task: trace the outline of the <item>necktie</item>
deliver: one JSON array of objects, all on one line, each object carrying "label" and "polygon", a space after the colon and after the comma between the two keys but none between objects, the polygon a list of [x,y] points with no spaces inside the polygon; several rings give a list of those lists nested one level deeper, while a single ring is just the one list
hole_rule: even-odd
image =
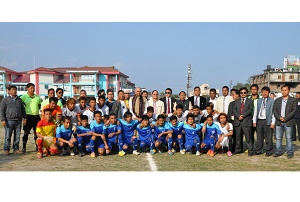
[{"label": "necktie", "polygon": [[196,96],[196,101],[194,105],[200,106],[198,104],[198,96]]},{"label": "necktie", "polygon": [[170,112],[170,98],[168,98],[168,110],[167,108],[168,111],[168,115]]},{"label": "necktie", "polygon": [[224,95],[223,106],[223,112],[225,112],[225,103],[226,97]]},{"label": "necktie", "polygon": [[244,110],[244,98],[243,98],[241,103],[240,110],[240,115],[242,115]]},{"label": "necktie", "polygon": [[266,106],[266,100],[267,99],[263,98],[262,107],[261,105],[260,115],[263,116],[263,113],[262,115],[263,111],[264,109],[265,111]]}]

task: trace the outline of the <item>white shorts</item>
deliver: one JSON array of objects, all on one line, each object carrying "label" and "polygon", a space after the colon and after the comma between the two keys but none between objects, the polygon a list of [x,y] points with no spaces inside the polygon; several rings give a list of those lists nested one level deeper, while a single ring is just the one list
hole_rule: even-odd
[{"label": "white shorts", "polygon": [[221,143],[220,141],[220,145],[223,147],[228,147],[229,145],[228,136],[225,136],[222,141]]}]

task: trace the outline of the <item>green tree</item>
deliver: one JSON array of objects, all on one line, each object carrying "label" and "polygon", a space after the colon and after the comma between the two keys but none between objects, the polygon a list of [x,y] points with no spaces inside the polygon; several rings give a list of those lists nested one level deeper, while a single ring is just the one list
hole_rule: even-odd
[{"label": "green tree", "polygon": [[251,83],[250,78],[245,82],[247,83],[238,83],[240,82],[236,83],[237,84],[233,86],[233,89],[238,89],[238,90],[243,87],[246,87],[248,90],[249,92],[250,90]]}]

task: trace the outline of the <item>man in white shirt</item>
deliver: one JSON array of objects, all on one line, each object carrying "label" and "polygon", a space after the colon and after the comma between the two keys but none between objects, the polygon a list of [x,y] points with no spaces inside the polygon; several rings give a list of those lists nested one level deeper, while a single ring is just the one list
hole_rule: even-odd
[{"label": "man in white shirt", "polygon": [[158,92],[157,90],[153,90],[152,92],[152,96],[149,100],[148,102],[148,106],[152,106],[154,111],[154,117],[156,118],[159,114],[163,114],[164,112],[164,103],[160,100],[158,98]]},{"label": "man in white shirt", "polygon": [[122,119],[124,114],[126,114],[124,113],[128,111],[128,110],[126,106],[125,99],[125,95],[123,90],[119,90],[118,93],[118,98],[113,104],[111,112],[116,114],[117,116],[117,118]]},{"label": "man in white shirt", "polygon": [[105,96],[102,95],[98,97],[98,103],[96,105],[96,111],[101,111],[103,116],[105,115],[109,115],[109,108],[105,103]]},{"label": "man in white shirt", "polygon": [[206,103],[212,102],[214,105],[215,107],[216,105],[217,100],[216,93],[216,89],[215,88],[211,88],[209,92],[209,97],[207,98],[207,102]]},{"label": "man in white shirt", "polygon": [[228,113],[228,109],[229,103],[233,101],[232,95],[231,97],[229,94],[229,90],[228,86],[223,86],[222,89],[222,96],[218,97],[216,102],[215,109],[220,113],[222,112],[227,114]]}]

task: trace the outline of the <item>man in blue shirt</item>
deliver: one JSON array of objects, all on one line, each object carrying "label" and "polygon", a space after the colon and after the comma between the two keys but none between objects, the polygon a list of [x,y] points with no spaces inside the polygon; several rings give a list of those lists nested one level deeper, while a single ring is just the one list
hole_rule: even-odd
[{"label": "man in blue shirt", "polygon": [[185,147],[186,151],[190,153],[191,155],[192,151],[192,148],[195,147],[196,149],[196,155],[199,156],[201,155],[200,150],[200,140],[199,133],[202,128],[203,127],[199,124],[196,124],[194,115],[190,113],[190,114],[187,115],[187,124],[185,124],[183,125],[183,129],[185,132],[185,140],[186,138]]},{"label": "man in blue shirt", "polygon": [[121,137],[121,126],[117,124],[116,114],[112,113],[109,115],[109,119],[110,123],[108,126],[104,126],[103,129],[103,134],[105,135],[107,142],[109,148],[106,151],[106,155],[110,154],[112,149],[113,149],[113,145],[117,146],[119,147],[119,151],[118,155],[120,156],[124,156],[125,154],[125,153],[122,149],[122,147],[118,143]]},{"label": "man in blue shirt", "polygon": [[184,144],[184,140],[183,129],[184,122],[178,122],[177,116],[173,115],[170,117],[169,127],[173,130],[173,136],[172,134],[173,140],[173,147],[176,147],[174,146],[179,145],[180,151],[181,154],[185,154]]},{"label": "man in blue shirt", "polygon": [[139,135],[140,147],[141,151],[143,152],[146,145],[148,145],[150,148],[150,153],[153,154],[156,152],[154,148],[153,150],[154,144],[154,138],[152,133],[152,129],[149,123],[149,116],[147,115],[143,115],[141,119],[142,119],[140,124],[137,125],[136,129]]}]

